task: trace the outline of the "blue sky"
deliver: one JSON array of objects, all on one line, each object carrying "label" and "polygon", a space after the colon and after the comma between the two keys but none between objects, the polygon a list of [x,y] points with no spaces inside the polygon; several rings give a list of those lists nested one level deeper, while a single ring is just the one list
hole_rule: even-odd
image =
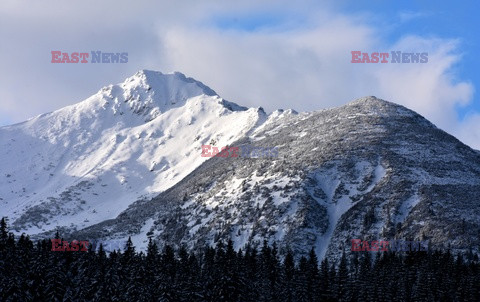
[{"label": "blue sky", "polygon": [[[180,71],[207,84],[225,98],[245,106],[262,107],[270,111],[280,108],[293,108],[299,111],[309,111],[342,105],[358,97],[373,95],[402,104],[422,114],[438,126],[476,148],[480,148],[480,102],[477,91],[480,84],[480,61],[476,58],[480,50],[480,39],[478,33],[480,3],[475,1],[452,2],[448,1],[344,1],[283,1],[182,1],[178,2],[145,0],[137,2],[96,1],[87,0],[80,6],[65,1],[49,0],[39,3],[23,0],[5,0],[0,3],[0,56],[5,59],[0,61],[0,126],[18,122],[81,101],[108,84],[121,82],[141,69],[152,69],[164,72]],[[374,51],[425,51],[429,53],[429,62],[425,64],[396,65],[350,64],[351,50]],[[50,50],[129,52],[128,64],[72,65],[50,63]]]}]

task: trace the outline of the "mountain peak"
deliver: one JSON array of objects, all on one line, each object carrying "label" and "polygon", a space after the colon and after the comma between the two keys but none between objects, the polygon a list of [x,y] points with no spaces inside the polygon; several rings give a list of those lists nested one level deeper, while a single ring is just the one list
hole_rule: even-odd
[{"label": "mountain peak", "polygon": [[378,98],[375,96],[366,96],[353,100],[355,101],[351,101],[348,105],[353,106],[357,106],[374,108],[383,107],[396,107],[394,108],[403,107],[401,105],[391,102]]},{"label": "mountain peak", "polygon": [[180,72],[167,73],[165,74],[159,71],[156,71],[143,69],[139,71],[133,76],[127,79],[125,82],[131,82],[136,80],[141,83],[151,86],[158,86],[152,88],[160,88],[164,89],[166,87],[158,87],[161,86],[166,86],[164,85],[175,86],[169,88],[184,88],[188,87],[191,92],[203,94],[210,96],[214,96],[218,94],[212,89],[201,82],[194,79],[186,76]]},{"label": "mountain peak", "polygon": [[168,73],[166,74],[158,71],[146,70],[141,70],[124,81],[121,85],[122,88],[129,90],[141,90],[150,92],[151,90],[153,92],[164,101],[168,103],[173,102],[173,103],[193,97],[201,95],[216,96],[216,92],[201,82],[186,76],[179,72]]},{"label": "mountain peak", "polygon": [[170,109],[180,107],[185,105],[188,99],[204,96],[214,99],[221,99],[216,92],[201,82],[186,76],[180,72],[164,73],[158,71],[146,70],[141,70],[129,77],[122,83],[102,88],[99,92],[103,99],[114,106],[114,112],[124,112],[129,108],[134,112],[141,115],[148,115],[148,120],[155,118],[159,113],[168,111]]},{"label": "mountain peak", "polygon": [[353,114],[374,115],[382,117],[403,116],[420,116],[417,113],[401,105],[378,98],[374,96],[368,96],[359,98],[339,108]]}]

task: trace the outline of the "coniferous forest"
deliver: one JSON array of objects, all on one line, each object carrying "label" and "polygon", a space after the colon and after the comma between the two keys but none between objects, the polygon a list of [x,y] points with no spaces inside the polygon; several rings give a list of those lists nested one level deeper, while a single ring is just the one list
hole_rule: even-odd
[{"label": "coniferous forest", "polygon": [[7,301],[480,301],[480,264],[477,256],[469,255],[453,255],[447,251],[399,253],[384,252],[375,254],[358,252],[348,259],[344,253],[337,266],[325,259],[319,265],[317,257],[312,249],[308,257],[301,257],[297,262],[291,252],[280,258],[276,247],[265,244],[258,250],[248,247],[244,250],[235,251],[232,242],[220,243],[214,248],[207,247],[201,252],[192,253],[183,248],[176,250],[167,246],[161,252],[151,240],[145,253],[136,251],[129,239],[123,252],[117,251],[106,254],[102,246],[96,251],[91,248],[86,252],[64,252],[52,251],[52,243],[48,240],[33,242],[26,236],[16,237],[8,231],[6,221],[2,218],[0,232],[0,301]]}]

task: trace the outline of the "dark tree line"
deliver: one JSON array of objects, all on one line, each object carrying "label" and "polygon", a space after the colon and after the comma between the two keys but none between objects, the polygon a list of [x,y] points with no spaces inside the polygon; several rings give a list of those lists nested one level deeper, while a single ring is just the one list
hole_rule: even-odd
[{"label": "dark tree line", "polygon": [[373,258],[369,252],[357,252],[348,260],[344,253],[337,266],[324,259],[320,264],[314,251],[296,261],[291,253],[281,258],[275,245],[269,246],[265,243],[259,250],[248,247],[244,250],[235,251],[232,242],[220,243],[214,248],[207,247],[203,252],[192,253],[183,248],[175,250],[168,246],[160,252],[155,243],[150,241],[146,253],[138,253],[129,239],[123,252],[115,251],[107,255],[101,245],[97,252],[91,248],[86,252],[53,252],[51,241],[45,240],[34,242],[24,235],[17,238],[8,232],[6,221],[2,219],[0,225],[0,301],[7,301],[480,301],[480,265],[477,257],[472,255],[459,255],[455,257],[450,252],[378,253]]}]

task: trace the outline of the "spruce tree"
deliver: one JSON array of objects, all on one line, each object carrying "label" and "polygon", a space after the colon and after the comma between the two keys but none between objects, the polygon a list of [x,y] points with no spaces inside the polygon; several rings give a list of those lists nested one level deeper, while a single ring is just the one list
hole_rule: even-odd
[{"label": "spruce tree", "polygon": [[295,289],[294,284],[295,268],[295,264],[294,260],[293,255],[289,248],[285,257],[283,264],[283,275],[282,273],[283,280],[281,293],[284,301],[289,302],[294,302],[294,295]]}]

